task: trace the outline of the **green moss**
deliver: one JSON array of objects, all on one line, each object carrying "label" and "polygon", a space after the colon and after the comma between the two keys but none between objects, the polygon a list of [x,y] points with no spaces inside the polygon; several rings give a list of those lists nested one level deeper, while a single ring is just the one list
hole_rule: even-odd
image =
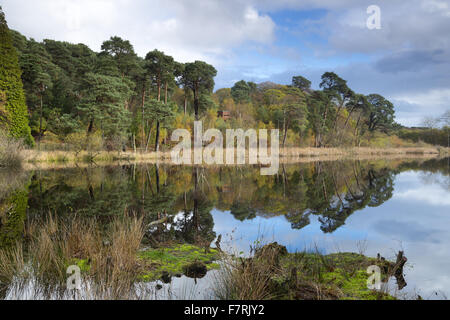
[{"label": "green moss", "polygon": [[167,272],[171,276],[179,275],[183,273],[183,267],[197,261],[206,264],[208,270],[220,268],[217,263],[213,263],[218,257],[218,253],[216,249],[210,249],[207,251],[203,248],[188,244],[182,244],[169,247],[155,248],[144,250],[139,253],[139,259],[143,266],[140,277],[143,281],[153,281],[158,279],[162,276],[163,272]]},{"label": "green moss", "polygon": [[[356,253],[340,253],[325,255],[306,253],[299,253],[297,254],[289,254],[282,259],[281,263],[282,271],[276,274],[272,279],[276,285],[275,288],[288,288],[285,284],[289,282],[290,271],[294,266],[297,270],[297,277],[301,288],[308,284],[313,284],[322,288],[322,292],[328,292],[331,298],[339,297],[339,299],[362,300],[396,299],[394,297],[368,288],[367,281],[370,275],[367,272],[367,266],[381,263],[374,258],[367,257]],[[282,291],[279,295],[285,295],[296,296],[294,294]],[[299,290],[298,287],[294,290]]]},{"label": "green moss", "polygon": [[91,268],[91,267],[90,263],[88,259],[74,259],[73,263],[71,264],[74,264],[78,266],[80,268],[81,272],[89,272]]}]

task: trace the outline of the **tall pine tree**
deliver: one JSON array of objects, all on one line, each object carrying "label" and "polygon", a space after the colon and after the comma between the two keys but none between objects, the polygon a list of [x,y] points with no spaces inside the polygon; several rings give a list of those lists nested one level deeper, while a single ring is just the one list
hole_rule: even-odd
[{"label": "tall pine tree", "polygon": [[4,108],[7,114],[6,119],[2,125],[7,128],[11,136],[18,138],[23,138],[28,145],[33,145],[34,141],[31,135],[27,109],[21,76],[21,70],[19,66],[17,50],[13,47],[12,37],[9,29],[7,25],[3,11],[0,6],[0,96],[4,96]]}]

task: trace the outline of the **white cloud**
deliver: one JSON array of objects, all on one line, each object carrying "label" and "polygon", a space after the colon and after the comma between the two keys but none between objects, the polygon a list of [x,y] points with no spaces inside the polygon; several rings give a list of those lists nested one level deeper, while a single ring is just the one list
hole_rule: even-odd
[{"label": "white cloud", "polygon": [[[426,92],[416,93],[417,94],[412,93],[406,94],[408,95],[393,96],[393,99],[400,101],[403,101],[409,104],[414,104],[418,105],[427,106],[430,108],[443,108],[445,111],[445,107],[449,108],[450,104],[450,88],[445,88],[443,89],[432,89]],[[434,110],[430,110],[431,112]]]},{"label": "white cloud", "polygon": [[398,0],[384,0],[377,2],[381,9],[381,30],[370,30],[364,26],[368,16],[365,10],[370,1],[364,1],[344,9],[330,12],[323,28],[330,30],[330,42],[336,49],[351,52],[361,52],[368,53],[386,50],[392,51],[407,48],[421,48],[431,49],[438,48],[442,49],[450,48],[450,40],[448,36],[448,31],[450,27],[450,21],[449,16],[450,10],[447,2],[441,1],[419,0],[402,1]]},{"label": "white cloud", "polygon": [[450,206],[450,199],[448,196],[448,191],[443,189],[438,186],[434,185],[427,186],[423,186],[415,189],[409,189],[401,192],[397,192],[394,196],[394,198],[405,200],[409,202],[413,201],[416,202],[424,202],[430,205],[439,206]]},{"label": "white cloud", "polygon": [[[199,0],[195,1],[179,0],[38,0],[3,0],[2,4],[10,27],[39,41],[45,38],[85,43],[96,51],[100,50],[100,44],[111,36],[116,35],[131,41],[139,55],[143,56],[149,51],[157,48],[183,62],[197,60],[203,60],[215,65],[219,72],[216,81],[218,86],[231,86],[234,79],[244,79],[253,81],[270,80],[289,83],[293,75],[302,74],[309,76],[314,83],[318,82],[322,73],[326,71],[334,71],[349,81],[353,89],[362,93],[380,93],[396,103],[397,121],[406,125],[418,125],[424,115],[438,116],[449,107],[450,69],[450,36],[450,0],[377,0],[382,16],[382,30],[370,30],[366,29],[367,7],[374,4],[374,0],[276,0]],[[292,30],[281,22],[277,27],[269,14],[284,10],[306,10],[311,9],[326,9],[320,19],[305,19],[298,30]],[[356,52],[369,59],[360,62],[350,60]],[[275,32],[283,32],[282,44],[275,42]],[[297,33],[297,37],[285,43],[286,35]],[[308,61],[309,68],[304,66],[304,57],[315,56]],[[302,51],[298,50],[299,43],[305,45],[306,49]],[[317,43],[310,39],[320,39]]]},{"label": "white cloud", "polygon": [[157,48],[166,52],[181,61],[200,59],[213,63],[231,54],[233,48],[245,42],[253,42],[266,44],[273,41],[275,24],[269,16],[260,14],[254,6],[236,0],[228,1],[213,1],[209,0],[191,1],[169,1],[158,0],[148,1],[140,0],[136,1],[124,0],[107,1],[103,0],[83,0],[79,1],[69,0],[62,1],[50,0],[33,1],[25,0],[4,0],[2,4],[10,27],[17,30],[27,36],[40,40],[44,38],[85,43],[95,50],[99,50],[102,42],[115,34],[131,41],[138,53],[143,56],[149,51]]},{"label": "white cloud", "polygon": [[411,92],[406,94],[396,95],[392,97],[393,102],[398,106],[401,106],[400,112],[397,112],[397,120],[404,125],[414,126],[418,126],[422,125],[423,119],[427,116],[432,116],[434,117],[442,115],[446,111],[450,109],[450,88],[444,88],[440,89],[431,89],[427,91],[419,92]]}]

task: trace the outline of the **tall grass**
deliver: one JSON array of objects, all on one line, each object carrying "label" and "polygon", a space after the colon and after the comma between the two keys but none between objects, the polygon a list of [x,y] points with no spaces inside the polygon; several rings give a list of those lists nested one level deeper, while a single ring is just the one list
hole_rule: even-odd
[{"label": "tall grass", "polygon": [[135,284],[137,280],[139,265],[137,255],[144,233],[144,228],[142,218],[117,218],[106,228],[101,224],[93,219],[84,219],[77,216],[68,220],[50,216],[45,219],[41,219],[27,223],[25,230],[25,241],[8,248],[0,249],[0,284],[3,290],[11,290],[11,288],[28,288],[32,287],[36,289],[33,299],[60,298],[70,297],[70,292],[66,291],[67,269],[69,265],[79,265],[82,270],[84,292],[83,297],[89,299],[136,299],[140,293]]},{"label": "tall grass", "polygon": [[237,258],[234,255],[222,254],[220,263],[221,267],[213,281],[213,290],[214,298],[222,300],[269,300],[275,298],[273,291],[271,278],[272,280],[273,275],[281,271],[279,263],[279,252],[276,250],[266,250],[267,246],[263,246],[263,242],[257,241],[251,249],[252,256],[248,258],[241,257]]},{"label": "tall grass", "polygon": [[385,266],[392,266],[392,262],[380,261],[374,258],[369,258],[357,253],[338,253],[325,255],[319,252],[317,248],[311,252],[287,253],[286,248],[275,243],[271,243],[251,250],[249,257],[232,257],[224,254],[221,261],[221,268],[212,282],[213,298],[224,300],[272,300],[276,299],[315,300],[355,299],[359,300],[374,299],[393,299],[388,293],[388,282],[393,272],[388,270],[383,279],[382,289],[378,291],[368,290],[367,285],[367,266],[375,264]]},{"label": "tall grass", "polygon": [[21,153],[24,148],[24,145],[22,141],[13,138],[8,136],[4,131],[0,130],[0,168],[20,168],[22,163],[23,158]]}]

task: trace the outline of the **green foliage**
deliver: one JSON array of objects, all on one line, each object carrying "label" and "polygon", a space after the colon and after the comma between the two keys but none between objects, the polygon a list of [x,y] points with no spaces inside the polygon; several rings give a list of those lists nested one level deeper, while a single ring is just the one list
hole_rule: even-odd
[{"label": "green foliage", "polygon": [[301,76],[294,76],[292,79],[292,86],[293,86],[304,91],[309,90],[311,86],[311,81]]},{"label": "green foliage", "polygon": [[146,64],[146,68],[151,80],[157,87],[158,92],[157,95],[159,101],[161,93],[160,91],[164,82],[167,86],[169,82],[173,81],[175,70],[176,65],[174,59],[170,56],[165,55],[164,52],[159,51],[155,49],[147,54],[145,60]]},{"label": "green foliage", "polygon": [[0,9],[0,91],[6,98],[4,109],[6,111],[8,121],[6,125],[11,135],[16,138],[22,138],[29,145],[33,145],[34,142],[31,135],[31,130],[29,126],[29,121],[21,77],[21,72],[18,61],[18,55],[16,50],[13,46],[11,34],[7,25],[3,11]]},{"label": "green foliage", "polygon": [[129,41],[121,39],[120,37],[115,36],[110,38],[110,40],[103,42],[101,47],[102,53],[111,56],[114,60],[121,75],[131,75],[138,67],[137,56],[134,51],[133,47]]},{"label": "green foliage", "polygon": [[415,143],[418,143],[422,142],[427,143],[434,145],[439,145],[445,147],[450,147],[450,127],[446,127],[440,128],[412,128],[414,129],[403,128],[397,131],[397,134],[400,138],[411,141]]},{"label": "green foliage", "polygon": [[354,93],[348,86],[346,81],[333,72],[327,72],[322,75],[322,81],[319,86],[324,89],[322,90],[327,93],[330,97],[336,99],[338,104],[340,108],[342,107],[353,97]]},{"label": "green foliage", "polygon": [[155,121],[159,122],[164,126],[169,125],[173,119],[175,115],[175,111],[174,110],[177,106],[172,103],[166,104],[162,102],[155,99],[151,99],[145,103],[144,112],[145,120]]},{"label": "green foliage", "polygon": [[217,70],[212,66],[202,61],[196,61],[194,62],[185,64],[185,67],[183,75],[185,86],[192,90],[194,97],[194,106],[195,116],[197,120],[199,117],[199,113],[200,109],[199,102],[200,94],[205,93],[211,93],[214,87],[214,78],[217,74]]},{"label": "green foliage", "polygon": [[183,273],[184,267],[194,262],[200,262],[206,264],[207,268],[210,269],[218,268],[218,264],[212,262],[218,259],[218,251],[215,249],[207,248],[202,248],[194,245],[186,244],[181,244],[170,247],[165,247],[152,249],[148,249],[139,253],[139,257],[145,266],[141,276],[144,281],[152,281],[157,280],[162,276],[163,272],[167,272],[171,276],[180,275]]},{"label": "green foliage", "polygon": [[236,82],[232,88],[231,89],[231,95],[236,103],[246,103],[250,102],[250,91],[251,91],[250,87],[246,81],[242,80],[237,82]]},{"label": "green foliage", "polygon": [[85,132],[75,132],[68,135],[64,140],[77,155],[82,151],[100,151],[103,146],[103,141],[101,136],[99,132],[92,134],[88,134]]},{"label": "green foliage", "polygon": [[125,128],[127,128],[131,119],[129,112],[125,107],[125,103],[131,95],[130,82],[123,78],[101,75],[99,74],[87,73],[83,84],[82,99],[80,104],[77,109],[85,123],[87,123],[88,133],[92,132],[95,126],[108,138],[123,134]]},{"label": "green foliage", "polygon": [[392,103],[380,95],[378,94],[372,94],[367,96],[367,99],[370,104],[369,111],[370,113],[367,122],[368,127],[369,131],[381,130],[385,132],[391,129],[394,123],[394,107]]},{"label": "green foliage", "polygon": [[4,247],[12,245],[20,240],[23,234],[24,223],[26,216],[26,212],[28,204],[28,185],[26,185],[24,189],[16,190],[11,196],[0,203],[0,247]]},{"label": "green foliage", "polygon": [[[155,141],[155,150],[165,143],[172,128],[185,128],[192,131],[192,121],[179,121],[188,113],[193,112],[195,120],[204,119],[208,128],[214,126],[222,130],[238,127],[247,128],[282,129],[282,143],[291,146],[335,147],[368,145],[372,136],[377,133],[391,134],[400,128],[394,121],[394,108],[391,102],[376,94],[365,96],[352,91],[345,80],[333,72],[325,72],[322,76],[319,91],[311,90],[311,81],[300,75],[293,77],[291,85],[286,86],[268,82],[258,84],[242,80],[235,83],[232,88],[222,88],[213,93],[217,71],[214,67],[202,61],[179,63],[163,52],[156,49],[148,53],[145,58],[138,57],[130,41],[114,36],[104,42],[99,53],[92,51],[85,45],[49,40],[37,42],[12,30],[7,41],[2,41],[2,48],[7,43],[14,44],[18,53],[29,116],[30,133],[36,137],[56,135],[62,141],[70,134],[82,131],[92,132],[99,131],[108,150],[140,147],[147,151],[151,141]],[[0,127],[9,128],[19,137],[19,124],[28,120],[20,95],[9,95],[3,86],[0,90]],[[229,119],[218,116],[218,110],[229,111]],[[12,105],[21,107],[12,109],[19,111],[14,115],[9,110]],[[10,87],[9,80],[2,85]],[[164,101],[165,106],[154,101]],[[31,134],[24,134],[31,140]]]},{"label": "green foliage", "polygon": [[336,112],[329,97],[326,93],[319,91],[314,91],[308,98],[308,118],[310,127],[314,134],[315,139],[314,146],[319,147],[323,146],[324,142],[325,135],[330,131],[335,120]]}]

